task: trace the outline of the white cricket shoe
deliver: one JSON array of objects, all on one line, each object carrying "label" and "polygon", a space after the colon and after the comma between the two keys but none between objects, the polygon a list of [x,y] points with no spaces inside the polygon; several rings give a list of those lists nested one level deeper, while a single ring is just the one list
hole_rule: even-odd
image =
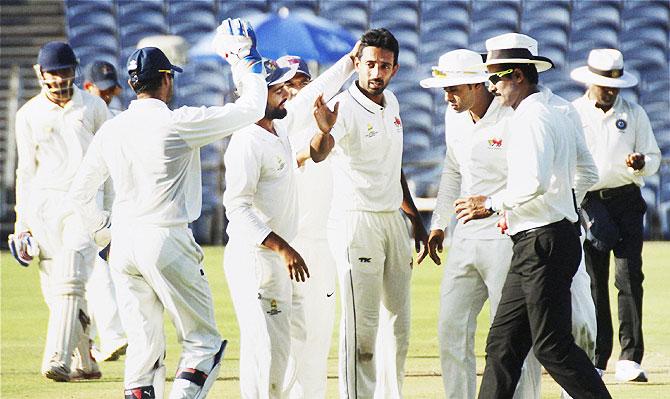
[{"label": "white cricket shoe", "polygon": [[616,364],[616,368],[615,377],[618,381],[622,381],[647,382],[648,380],[644,371],[639,364],[633,361],[627,360],[619,360]]}]

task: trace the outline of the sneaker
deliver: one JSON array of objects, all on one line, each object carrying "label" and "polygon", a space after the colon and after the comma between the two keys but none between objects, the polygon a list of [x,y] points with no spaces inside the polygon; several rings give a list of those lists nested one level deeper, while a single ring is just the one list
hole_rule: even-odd
[{"label": "sneaker", "polygon": [[102,374],[97,363],[94,359],[92,359],[87,369],[77,367],[69,376],[72,381],[88,380],[101,379]]},{"label": "sneaker", "polygon": [[615,377],[618,381],[622,381],[647,382],[648,380],[644,371],[639,364],[633,361],[627,360],[619,360],[616,364],[616,370]]},{"label": "sneaker", "polygon": [[111,351],[105,352],[101,351],[96,348],[92,349],[91,353],[95,360],[99,362],[108,361],[114,361],[119,360],[120,356],[125,355],[128,346],[127,342],[119,346],[115,349]]},{"label": "sneaker", "polygon": [[55,360],[51,360],[46,370],[43,371],[43,375],[47,378],[59,382],[66,382],[70,381],[70,373],[68,367],[61,362]]}]

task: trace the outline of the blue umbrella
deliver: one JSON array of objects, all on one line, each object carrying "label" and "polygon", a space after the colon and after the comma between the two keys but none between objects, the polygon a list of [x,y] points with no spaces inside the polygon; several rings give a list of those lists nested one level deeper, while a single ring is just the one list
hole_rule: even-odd
[{"label": "blue umbrella", "polygon": [[[351,50],[357,39],[350,33],[343,28],[323,18],[305,14],[290,14],[287,9],[283,8],[277,13],[264,14],[248,18],[256,33],[259,52],[265,57],[276,59],[284,55],[295,55],[307,60],[325,64],[333,63]],[[189,57],[193,60],[220,59],[211,46],[213,33],[204,36],[189,52]]]}]

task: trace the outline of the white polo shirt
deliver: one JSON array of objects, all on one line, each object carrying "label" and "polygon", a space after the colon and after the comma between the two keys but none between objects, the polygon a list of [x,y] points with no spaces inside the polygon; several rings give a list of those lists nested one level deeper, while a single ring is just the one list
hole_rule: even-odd
[{"label": "white polo shirt", "polygon": [[507,210],[508,234],[513,235],[522,231],[547,225],[561,220],[565,218],[573,222],[578,220],[572,191],[576,180],[574,175],[579,174],[580,186],[590,186],[597,181],[596,167],[583,141],[583,137],[575,118],[570,113],[569,103],[545,89],[526,97],[519,105],[509,120],[509,143],[507,156],[508,174],[506,189],[492,196],[493,208]]},{"label": "white polo shirt", "polygon": [[354,82],[346,91],[339,94],[330,102],[330,106],[339,101],[339,112],[337,121],[331,132],[335,140],[336,144],[330,155],[333,169],[333,191],[332,212],[348,210],[377,212],[396,211],[401,207],[403,196],[401,184],[401,170],[403,143],[403,130],[398,101],[390,90],[384,90],[384,105],[378,105],[364,95]]},{"label": "white polo shirt", "polygon": [[[453,202],[461,196],[482,195],[490,196],[505,188],[507,176],[507,160],[508,132],[506,121],[515,111],[510,107],[502,106],[499,101],[494,99],[481,119],[475,124],[469,112],[458,113],[449,108],[445,113],[445,131],[447,150],[435,209],[432,216],[431,229],[445,229],[454,214]],[[472,220],[466,224],[458,223],[453,234],[470,239],[498,239],[506,237],[499,232],[496,226],[499,217],[495,215],[484,219]]]},{"label": "white polo shirt", "polygon": [[[202,203],[201,190],[200,147],[230,135],[236,131],[257,121],[263,116],[267,95],[267,87],[263,78],[255,74],[246,74],[241,78],[240,98],[234,103],[213,107],[182,107],[173,111],[163,102],[157,99],[141,99],[132,101],[128,109],[104,124],[93,141],[70,190],[70,197],[75,206],[85,206],[93,197],[102,183],[111,175],[116,195],[112,210],[115,226],[123,225],[130,227],[140,224],[163,226],[184,225],[199,217]],[[86,208],[84,217],[88,218],[89,228],[95,229],[101,221],[100,215],[94,216],[94,211]]]},{"label": "white polo shirt", "polygon": [[16,141],[18,153],[18,161],[16,173],[16,219],[15,232],[28,230],[31,211],[29,204],[32,196],[38,196],[46,190],[67,192],[75,175],[96,132],[108,118],[107,107],[103,100],[75,87],[71,100],[63,108],[50,101],[43,91],[31,99],[19,109],[16,115]]},{"label": "white polo shirt", "polygon": [[[644,186],[643,176],[650,176],[657,172],[661,158],[661,153],[654,136],[648,116],[641,106],[630,102],[619,95],[610,109],[606,113],[595,106],[595,101],[588,98],[588,93],[572,102],[580,116],[588,147],[592,154],[597,166],[600,177],[599,182],[590,189],[594,191],[606,188],[613,188],[633,183],[639,186]],[[626,166],[625,161],[628,154],[637,152],[645,156],[645,167],[638,171]]]},{"label": "white polo shirt", "polygon": [[255,124],[244,129],[232,138],[225,153],[226,177],[226,188],[223,201],[229,221],[227,232],[232,239],[260,246],[271,231],[289,242],[294,239],[297,231],[298,204],[295,177],[296,161],[288,137],[288,133],[282,124],[274,123],[276,135]]}]

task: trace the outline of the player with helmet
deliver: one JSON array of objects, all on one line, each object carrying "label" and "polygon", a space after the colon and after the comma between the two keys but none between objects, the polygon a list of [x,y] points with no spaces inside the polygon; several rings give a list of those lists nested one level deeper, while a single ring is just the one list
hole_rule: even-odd
[{"label": "player with helmet", "polygon": [[164,398],[165,370],[164,362],[166,346],[163,327],[163,311],[167,312],[174,324],[182,351],[170,398],[205,398],[218,376],[226,343],[217,330],[211,293],[203,267],[204,254],[187,225],[198,217],[201,209],[201,190],[199,152],[201,147],[230,135],[262,117],[267,94],[260,54],[256,51],[255,34],[245,21],[228,19],[221,24],[214,39],[220,54],[231,64],[234,80],[241,96],[235,103],[212,107],[182,107],[173,111],[167,105],[172,97],[174,73],[183,69],[172,64],[159,48],[147,47],[136,50],[128,60],[129,83],[138,96],[127,109],[106,123],[93,141],[70,190],[66,212],[73,212],[79,215],[93,235],[109,229],[109,216],[90,205],[100,185],[110,176],[116,189],[113,207],[112,245],[109,262],[116,288],[121,320],[128,337],[124,382],[126,399]]},{"label": "player with helmet", "polygon": [[[50,311],[47,337],[41,371],[47,378],[57,381],[80,379],[101,378],[99,368],[90,355],[90,345],[87,333],[90,323],[85,300],[85,285],[97,251],[94,243],[75,218],[69,218],[61,226],[57,217],[60,205],[95,133],[107,118],[107,110],[102,100],[76,88],[73,84],[78,61],[71,47],[64,42],[49,42],[40,49],[37,63],[34,68],[42,88],[41,92],[28,101],[16,114],[16,137],[18,156],[16,175],[16,217],[15,232],[10,238],[12,253],[23,266],[27,265],[34,257],[38,257],[42,292]],[[76,369],[71,368],[73,352],[79,361]]]}]

